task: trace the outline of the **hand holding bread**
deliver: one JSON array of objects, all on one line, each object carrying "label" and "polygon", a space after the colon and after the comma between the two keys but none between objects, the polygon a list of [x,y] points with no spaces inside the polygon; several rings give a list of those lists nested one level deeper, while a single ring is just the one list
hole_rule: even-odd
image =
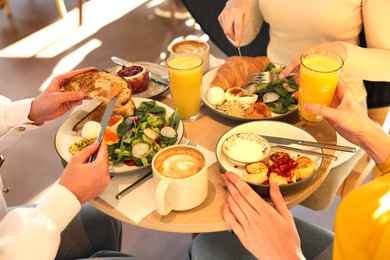
[{"label": "hand holding bread", "polygon": [[115,97],[118,96],[118,100],[113,111],[113,115],[121,115],[124,117],[134,116],[135,106],[131,98],[132,92],[127,81],[122,77],[118,75],[104,71],[94,70],[90,70],[73,77],[63,84],[61,88],[62,91],[82,91],[89,97],[103,101],[92,111],[83,118],[73,127],[73,131],[80,131],[88,121],[93,121],[100,122],[103,116],[107,103]]}]

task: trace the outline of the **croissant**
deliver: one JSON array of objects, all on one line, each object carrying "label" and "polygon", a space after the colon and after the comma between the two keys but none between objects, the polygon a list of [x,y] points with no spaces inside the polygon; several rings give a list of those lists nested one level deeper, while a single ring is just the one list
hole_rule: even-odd
[{"label": "croissant", "polygon": [[246,56],[242,56],[242,58],[238,56],[230,56],[225,62],[218,70],[215,77],[209,86],[218,86],[226,90],[232,87],[242,87],[246,85],[250,84],[249,74],[253,72],[259,72],[264,71],[270,62],[269,58],[265,56],[251,57]]}]

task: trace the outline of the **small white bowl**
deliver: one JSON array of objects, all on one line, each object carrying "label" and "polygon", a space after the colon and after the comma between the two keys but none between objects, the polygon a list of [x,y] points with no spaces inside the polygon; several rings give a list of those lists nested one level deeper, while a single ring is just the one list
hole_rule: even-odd
[{"label": "small white bowl", "polygon": [[252,162],[261,161],[265,160],[270,154],[271,150],[271,146],[269,142],[261,136],[256,134],[248,133],[238,133],[240,134],[235,134],[229,137],[223,142],[222,149],[225,155],[229,160],[235,164],[242,166]]}]

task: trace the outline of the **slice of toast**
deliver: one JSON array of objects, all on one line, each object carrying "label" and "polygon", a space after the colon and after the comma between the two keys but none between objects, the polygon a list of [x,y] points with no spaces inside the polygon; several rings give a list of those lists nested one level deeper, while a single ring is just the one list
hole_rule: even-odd
[{"label": "slice of toast", "polygon": [[[62,91],[82,91],[88,96],[95,99],[108,102],[121,93],[122,90],[128,88],[128,84],[125,79],[115,74],[104,71],[95,70],[91,70],[77,75],[73,77],[63,84],[61,88]],[[122,103],[125,103],[129,100],[122,100]],[[128,95],[126,92],[126,98]]]}]

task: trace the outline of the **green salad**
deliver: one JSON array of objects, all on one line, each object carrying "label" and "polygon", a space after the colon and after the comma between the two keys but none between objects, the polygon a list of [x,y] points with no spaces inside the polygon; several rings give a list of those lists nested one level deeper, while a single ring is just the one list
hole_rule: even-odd
[{"label": "green salad", "polygon": [[[284,114],[297,108],[297,100],[295,97],[295,93],[298,89],[298,86],[291,75],[282,80],[277,77],[273,82],[269,83],[255,84],[250,85],[249,87],[253,88],[252,93],[259,95],[258,100],[265,102],[271,111],[277,114]],[[270,63],[264,71],[272,71],[278,75],[284,68],[276,68],[275,64]]]},{"label": "green salad", "polygon": [[130,166],[145,166],[150,164],[155,154],[160,150],[165,147],[175,144],[178,138],[177,130],[180,122],[180,113],[176,110],[172,115],[168,116],[164,107],[157,105],[155,101],[148,101],[146,102],[142,102],[138,108],[137,108],[133,117],[128,117],[119,124],[117,130],[117,134],[119,138],[119,142],[109,145],[108,150],[110,160],[113,164],[124,163]]}]

